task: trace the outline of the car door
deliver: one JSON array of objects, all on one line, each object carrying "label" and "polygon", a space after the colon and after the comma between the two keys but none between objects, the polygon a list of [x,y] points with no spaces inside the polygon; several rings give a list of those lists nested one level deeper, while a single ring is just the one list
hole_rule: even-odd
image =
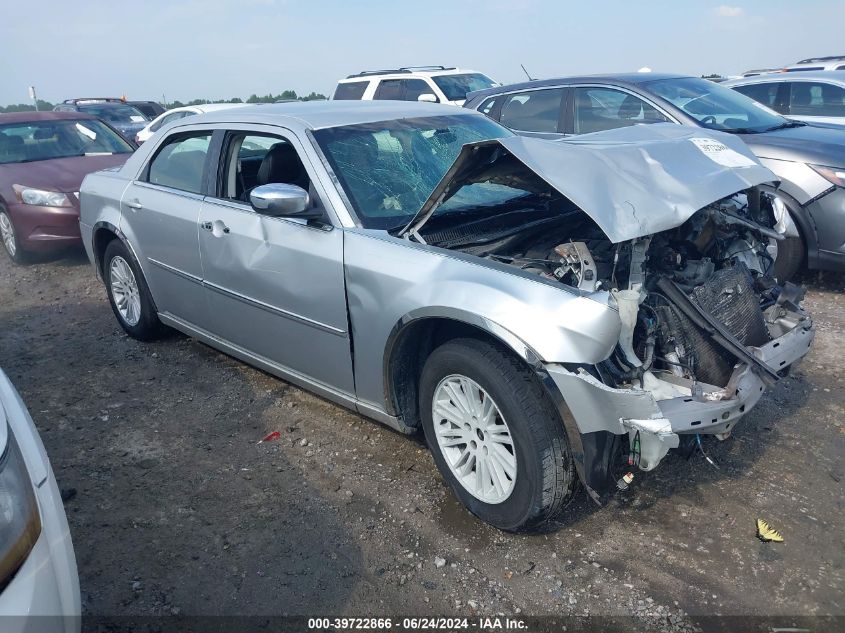
[{"label": "car door", "polygon": [[[235,127],[220,132],[222,139],[215,195],[208,197],[201,211],[199,244],[213,333],[250,354],[294,374],[348,395],[354,394],[354,386],[343,267],[343,231],[327,223],[258,214],[248,202],[250,188],[276,182],[298,185],[309,190],[312,205],[321,207],[327,198],[297,136],[274,127]],[[243,167],[260,160],[256,177],[248,182],[243,176]],[[271,152],[275,160],[267,162]]]},{"label": "car door", "polygon": [[563,131],[563,107],[566,88],[560,87],[553,87],[529,90],[505,95],[498,110],[499,123],[522,135],[549,138],[559,137]]},{"label": "car door", "polygon": [[121,199],[121,228],[135,249],[158,310],[195,325],[203,326],[207,313],[198,240],[198,222],[206,188],[206,166],[212,134],[209,129],[186,132],[172,132],[158,145],[136,180],[127,187]]},{"label": "car door", "polygon": [[572,105],[572,132],[577,135],[614,129],[633,125],[672,121],[652,104],[634,93],[613,87],[603,86],[577,86],[573,88]]},{"label": "car door", "polygon": [[845,120],[845,87],[833,83],[817,81],[792,81],[789,85],[789,117],[809,122],[842,124]]}]

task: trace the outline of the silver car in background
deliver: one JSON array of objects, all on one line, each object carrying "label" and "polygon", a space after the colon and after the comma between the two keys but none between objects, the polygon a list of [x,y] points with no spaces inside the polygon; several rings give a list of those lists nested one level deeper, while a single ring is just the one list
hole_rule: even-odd
[{"label": "silver car in background", "polygon": [[580,479],[595,500],[603,499],[627,468],[654,469],[671,448],[689,449],[703,433],[726,439],[740,419],[810,346],[814,333],[796,286],[779,286],[770,275],[779,244],[795,229],[779,199],[761,190],[776,180],[739,140],[725,134],[678,126],[640,127],[564,142],[519,137],[477,112],[424,103],[331,101],[260,106],[200,115],[166,126],[118,169],[88,176],[81,189],[83,241],[120,325],[134,338],[151,339],[168,325],[238,358],[407,434],[423,429],[438,468],[462,502],[478,517],[504,530],[535,530],[561,513]]},{"label": "silver car in background", "polygon": [[726,81],[722,85],[731,88],[789,118],[809,123],[838,125],[845,126],[845,69],[836,71],[807,71],[799,73],[774,73]]}]

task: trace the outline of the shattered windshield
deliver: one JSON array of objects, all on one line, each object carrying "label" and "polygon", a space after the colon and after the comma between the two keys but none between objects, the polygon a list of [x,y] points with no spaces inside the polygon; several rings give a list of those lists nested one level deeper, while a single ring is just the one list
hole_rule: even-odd
[{"label": "shattered windshield", "polygon": [[[509,131],[487,118],[473,115],[449,115],[445,116],[395,120],[318,130],[313,133],[316,139],[365,228],[388,229],[404,226],[414,217],[455,160],[464,144],[514,135]],[[480,183],[449,201],[451,205],[457,206],[494,204],[525,193],[490,183]]]}]

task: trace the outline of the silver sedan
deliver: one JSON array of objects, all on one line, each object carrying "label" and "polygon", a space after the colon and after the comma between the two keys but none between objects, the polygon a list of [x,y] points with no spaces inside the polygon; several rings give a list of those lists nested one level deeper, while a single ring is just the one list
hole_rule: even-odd
[{"label": "silver sedan", "polygon": [[422,429],[440,470],[462,502],[478,517],[504,530],[535,530],[561,513],[580,481],[597,502],[633,477],[627,470],[652,470],[671,449],[691,450],[704,434],[725,440],[762,393],[806,353],[814,335],[797,287],[779,287],[770,274],[779,246],[795,229],[784,206],[770,191],[774,176],[735,137],[671,125],[631,128],[566,143],[520,137],[478,113],[438,105],[389,102],[314,102],[263,106],[199,115],[169,125],[136,152],[123,168],[90,175],[81,189],[82,239],[122,329],[137,339],[151,339],[166,325],[406,434]]}]

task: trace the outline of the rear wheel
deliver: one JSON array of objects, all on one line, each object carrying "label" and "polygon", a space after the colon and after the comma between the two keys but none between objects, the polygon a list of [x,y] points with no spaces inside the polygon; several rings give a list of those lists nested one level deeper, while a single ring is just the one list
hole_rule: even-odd
[{"label": "rear wheel", "polygon": [[24,250],[21,246],[14,225],[10,216],[6,210],[0,207],[0,239],[7,254],[12,261],[18,264],[26,263],[29,259],[29,253]]},{"label": "rear wheel", "polygon": [[126,246],[118,239],[114,239],[108,245],[105,251],[103,269],[107,292],[110,304],[121,327],[132,337],[141,340],[150,340],[156,338],[162,333],[164,328],[159,319],[147,285],[139,266]]},{"label": "rear wheel", "polygon": [[479,518],[503,530],[526,531],[540,528],[559,514],[573,494],[576,476],[562,422],[532,372],[506,351],[494,345],[475,339],[457,339],[437,348],[426,361],[421,378],[420,403],[424,432],[438,468],[459,499]]}]

